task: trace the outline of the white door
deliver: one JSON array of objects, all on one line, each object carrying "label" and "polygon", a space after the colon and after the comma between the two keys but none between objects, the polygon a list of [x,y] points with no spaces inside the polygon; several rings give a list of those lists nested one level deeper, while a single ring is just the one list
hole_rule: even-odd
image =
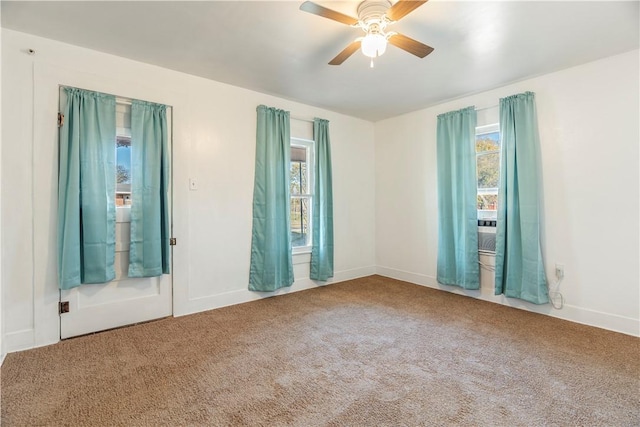
[{"label": "white door", "polygon": [[[165,317],[172,315],[172,275],[165,275],[148,278],[128,278],[131,204],[136,202],[130,198],[130,182],[127,187],[126,179],[118,178],[120,182],[117,187],[115,268],[116,278],[111,282],[103,284],[87,284],[68,290],[60,290],[61,307],[68,301],[68,312],[60,314],[60,334],[62,339]],[[114,141],[114,150],[121,151],[126,145],[127,137],[130,142],[130,106],[125,102],[118,102],[116,119],[118,142]],[[122,153],[118,153],[118,164],[125,168],[131,165],[123,161]],[[61,106],[66,102],[62,89],[59,100]],[[169,129],[171,129],[171,114],[167,115]],[[169,197],[171,207],[171,187]],[[169,137],[169,144],[173,143]]]}]

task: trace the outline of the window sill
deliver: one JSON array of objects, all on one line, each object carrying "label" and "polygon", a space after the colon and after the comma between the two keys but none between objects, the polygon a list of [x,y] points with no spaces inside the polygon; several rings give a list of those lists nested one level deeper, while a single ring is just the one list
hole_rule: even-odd
[{"label": "window sill", "polygon": [[293,263],[294,265],[301,264],[309,264],[311,261],[311,248],[302,248],[299,250],[294,251],[293,256]]},{"label": "window sill", "polygon": [[495,251],[483,250],[479,249],[478,252],[480,256],[484,255],[485,256],[489,256],[494,257],[496,256],[496,252]]}]

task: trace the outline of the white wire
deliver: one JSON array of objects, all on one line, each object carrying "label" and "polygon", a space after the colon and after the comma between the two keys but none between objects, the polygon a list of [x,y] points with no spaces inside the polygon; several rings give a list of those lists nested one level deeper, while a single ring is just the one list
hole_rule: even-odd
[{"label": "white wire", "polygon": [[[556,309],[562,309],[564,305],[564,299],[563,295],[559,292],[559,288],[563,278],[559,278],[561,279],[558,279],[555,285],[554,284],[555,290],[552,291],[550,285],[548,290],[550,298],[550,304]],[[559,303],[557,306],[555,300],[554,302],[554,298],[558,298],[559,296]]]},{"label": "white wire", "polygon": [[494,271],[495,273],[495,266],[488,264],[486,264],[480,261],[477,262],[482,266],[480,267],[482,267],[489,271]]}]

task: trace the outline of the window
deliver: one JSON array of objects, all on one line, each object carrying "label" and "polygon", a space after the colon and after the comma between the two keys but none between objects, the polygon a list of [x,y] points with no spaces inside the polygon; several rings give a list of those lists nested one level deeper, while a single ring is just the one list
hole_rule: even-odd
[{"label": "window", "polygon": [[116,200],[116,207],[131,206],[131,104],[125,103],[119,101],[116,105]]},{"label": "window", "polygon": [[314,146],[313,141],[292,138],[291,143],[290,184],[290,189],[291,201],[290,205],[291,227],[291,239],[294,252],[302,252],[311,248],[312,211],[313,166]]},{"label": "window", "polygon": [[131,138],[126,136],[117,136],[116,141],[116,206],[125,206],[131,204]]},{"label": "window", "polygon": [[500,174],[500,136],[498,123],[492,125],[476,127],[476,155],[477,177],[477,208],[479,220],[497,220],[498,189]]}]

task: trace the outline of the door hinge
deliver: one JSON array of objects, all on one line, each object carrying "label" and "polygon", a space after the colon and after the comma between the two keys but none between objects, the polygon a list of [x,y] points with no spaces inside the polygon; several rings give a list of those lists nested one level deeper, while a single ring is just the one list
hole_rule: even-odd
[{"label": "door hinge", "polygon": [[62,127],[64,124],[64,115],[62,113],[58,113],[57,122],[58,127]]},{"label": "door hinge", "polygon": [[59,302],[59,314],[67,313],[70,311],[69,308],[69,301]]},{"label": "door hinge", "polygon": [[169,241],[170,246],[175,246],[177,243],[177,239],[175,238],[170,238]]}]

